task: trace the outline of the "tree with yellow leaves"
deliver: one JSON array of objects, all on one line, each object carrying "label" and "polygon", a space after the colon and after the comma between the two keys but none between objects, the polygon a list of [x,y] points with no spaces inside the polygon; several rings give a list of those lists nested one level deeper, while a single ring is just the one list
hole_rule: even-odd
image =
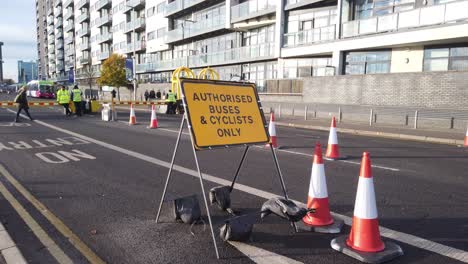
[{"label": "tree with yellow leaves", "polygon": [[129,85],[126,78],[125,61],[126,60],[124,56],[113,53],[109,58],[105,60],[102,66],[101,72],[101,76],[98,80],[98,84],[101,86],[107,86],[116,87],[118,95],[118,100],[120,100],[120,87]]}]

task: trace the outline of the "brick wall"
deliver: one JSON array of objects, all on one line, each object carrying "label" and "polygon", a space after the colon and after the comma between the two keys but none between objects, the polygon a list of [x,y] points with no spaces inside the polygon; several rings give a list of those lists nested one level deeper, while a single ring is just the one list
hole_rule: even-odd
[{"label": "brick wall", "polygon": [[[291,102],[333,104],[360,105],[393,106],[431,108],[468,109],[468,72],[419,72],[417,73],[404,73],[361,75],[346,75],[306,78],[299,80],[282,80],[280,84],[275,80],[267,81],[267,91],[283,93],[288,92],[302,92],[302,96],[262,95],[262,100],[268,102],[282,102],[287,101]],[[289,81],[290,84],[284,83]]]}]

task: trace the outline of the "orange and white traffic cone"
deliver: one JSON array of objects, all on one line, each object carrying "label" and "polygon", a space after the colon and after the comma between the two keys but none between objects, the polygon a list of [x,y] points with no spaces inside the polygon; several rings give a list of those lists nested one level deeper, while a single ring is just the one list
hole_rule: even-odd
[{"label": "orange and white traffic cone", "polygon": [[299,229],[304,229],[308,231],[312,231],[324,233],[339,233],[344,223],[341,219],[333,219],[330,213],[328,195],[325,171],[322,155],[321,145],[318,142],[315,147],[311,176],[307,205],[307,209],[314,209],[316,212],[309,212],[303,219],[304,226],[299,224]]},{"label": "orange and white traffic cone", "polygon": [[271,112],[270,115],[270,119],[268,131],[269,131],[270,138],[270,142],[268,145],[267,143],[266,147],[269,147],[269,144],[270,144],[274,147],[272,148],[278,148],[276,135],[275,120],[274,116],[274,112]]},{"label": "orange and white traffic cone", "polygon": [[133,103],[132,102],[130,112],[129,125],[135,125],[136,123],[136,119],[134,107]]},{"label": "orange and white traffic cone", "polygon": [[389,241],[383,242],[380,235],[379,228],[378,217],[370,159],[368,153],[364,151],[363,155],[355,203],[353,220],[351,230],[348,237],[342,236],[332,240],[331,244],[332,248],[345,254],[367,263],[381,263],[392,259],[399,256],[403,255],[403,252],[399,246]]},{"label": "orange and white traffic cone", "polygon": [[329,160],[333,160],[344,159],[344,157],[340,157],[338,141],[337,134],[336,125],[336,121],[335,117],[333,117],[331,123],[330,131],[329,136],[327,149],[325,157]]},{"label": "orange and white traffic cone", "polygon": [[158,128],[158,123],[156,113],[155,105],[153,103],[152,108],[151,115],[150,126],[147,128],[154,129]]},{"label": "orange and white traffic cone", "polygon": [[467,130],[464,141],[464,147],[468,147],[468,127]]}]

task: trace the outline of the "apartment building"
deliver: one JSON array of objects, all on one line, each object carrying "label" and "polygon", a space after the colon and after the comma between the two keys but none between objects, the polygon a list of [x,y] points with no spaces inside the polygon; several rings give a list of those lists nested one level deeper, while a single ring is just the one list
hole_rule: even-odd
[{"label": "apartment building", "polygon": [[[468,0],[228,0],[68,0],[63,3],[59,0],[38,0],[38,41],[40,66],[49,78],[61,79],[63,61],[58,56],[66,45],[65,72],[75,65],[77,79],[90,69],[98,76],[100,65],[111,53],[119,53],[135,60],[138,79],[142,82],[168,82],[173,70],[180,66],[187,66],[197,71],[208,66],[217,69],[222,79],[247,80],[256,82],[260,91],[264,91],[266,80],[270,79],[349,74],[385,74],[401,72],[468,70]],[[40,34],[44,29],[44,12],[46,16],[47,34]]]}]

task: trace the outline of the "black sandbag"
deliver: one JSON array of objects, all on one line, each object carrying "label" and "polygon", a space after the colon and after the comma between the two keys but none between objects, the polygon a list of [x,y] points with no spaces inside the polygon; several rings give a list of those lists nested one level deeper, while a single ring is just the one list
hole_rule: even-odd
[{"label": "black sandbag", "polygon": [[185,223],[190,224],[200,219],[201,215],[201,211],[200,209],[199,202],[196,195],[191,195],[193,196],[189,196],[175,199],[173,205],[173,211],[175,220],[180,220]]},{"label": "black sandbag", "polygon": [[304,208],[298,206],[293,202],[284,198],[276,197],[277,198],[272,198],[267,201],[262,205],[261,214],[262,219],[272,213],[276,215],[289,221],[295,222],[299,221],[307,214],[308,210]]},{"label": "black sandbag", "polygon": [[222,211],[226,211],[229,208],[231,207],[230,188],[229,186],[219,186],[212,188],[209,193],[209,197],[211,205],[216,204]]},{"label": "black sandbag", "polygon": [[220,229],[220,238],[224,241],[248,241],[251,235],[255,221],[255,215],[240,215],[242,216],[237,216],[230,219],[226,220],[224,225]]}]

